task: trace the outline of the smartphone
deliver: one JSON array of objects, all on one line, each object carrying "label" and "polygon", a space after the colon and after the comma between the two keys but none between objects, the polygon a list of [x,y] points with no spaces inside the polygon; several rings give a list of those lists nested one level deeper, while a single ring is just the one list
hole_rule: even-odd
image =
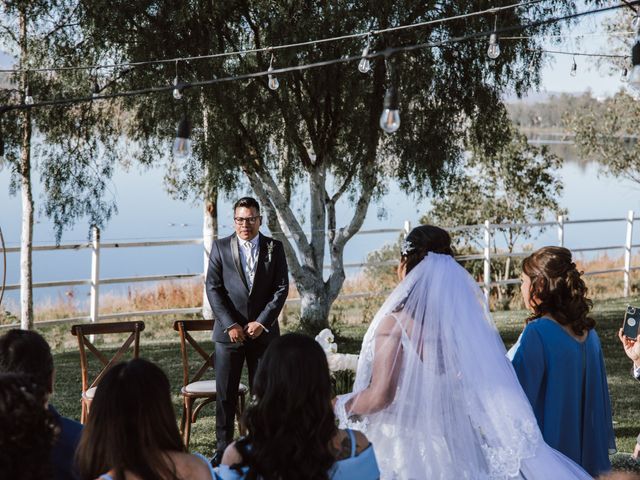
[{"label": "smartphone", "polygon": [[640,308],[631,306],[627,306],[627,308],[624,319],[623,330],[623,334],[627,337],[631,339],[636,339],[638,335],[638,331],[640,323]]}]

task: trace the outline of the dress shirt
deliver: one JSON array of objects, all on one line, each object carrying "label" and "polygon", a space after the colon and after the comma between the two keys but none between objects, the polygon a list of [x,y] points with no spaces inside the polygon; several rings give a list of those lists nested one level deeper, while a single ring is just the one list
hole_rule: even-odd
[{"label": "dress shirt", "polygon": [[[245,242],[250,242],[252,246],[252,253],[254,257],[254,265],[253,269],[255,274],[256,269],[257,269],[259,253],[259,234],[250,240],[245,240],[237,238],[238,243],[238,247],[242,270],[245,275],[250,291],[252,287],[252,279],[246,275],[247,267],[247,260],[245,246]],[[237,323],[235,323],[226,328],[225,333],[230,328],[237,325]],[[265,332],[269,333],[269,331],[265,326],[261,325]]]}]

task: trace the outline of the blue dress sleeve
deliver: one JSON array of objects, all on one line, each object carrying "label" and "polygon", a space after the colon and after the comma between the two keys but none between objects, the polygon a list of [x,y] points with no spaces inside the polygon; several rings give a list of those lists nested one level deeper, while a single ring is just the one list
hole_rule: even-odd
[{"label": "blue dress sleeve", "polygon": [[513,356],[512,363],[517,375],[518,379],[534,410],[540,396],[544,378],[545,370],[545,361],[543,344],[539,334],[531,323],[529,324],[522,333],[518,347]]},{"label": "blue dress sleeve", "polygon": [[602,349],[600,349],[600,371],[603,395],[604,395],[603,404],[603,412],[608,430],[606,434],[608,438],[608,452],[610,455],[617,452],[617,448],[615,438],[615,434],[613,426],[610,397],[606,373],[606,371]]}]

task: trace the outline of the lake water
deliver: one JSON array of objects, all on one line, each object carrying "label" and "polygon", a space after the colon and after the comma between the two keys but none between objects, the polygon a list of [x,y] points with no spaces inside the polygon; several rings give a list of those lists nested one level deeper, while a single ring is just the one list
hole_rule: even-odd
[{"label": "lake water", "polygon": [[[102,230],[102,241],[124,241],[196,238],[202,235],[202,206],[174,200],[162,189],[163,170],[132,170],[117,172],[111,187],[120,211]],[[560,173],[565,186],[561,204],[568,210],[570,219],[624,217],[631,208],[640,214],[640,185],[630,181],[599,176],[597,164],[566,161]],[[102,249],[100,272],[101,278],[181,273],[198,273],[202,271],[202,246],[181,246],[145,248]],[[406,219],[414,226],[429,207],[428,200],[417,201],[392,184],[383,198],[371,205],[363,229],[402,228]],[[35,252],[33,256],[33,282],[86,279],[90,277],[90,251]],[[571,248],[616,245],[623,245],[625,237],[625,222],[599,224],[568,225],[565,232],[565,245]],[[9,174],[3,170],[0,174],[0,223],[7,246],[19,246],[21,204],[19,195],[12,197],[8,195]],[[345,263],[358,263],[365,260],[367,253],[397,239],[397,233],[358,235],[347,244],[345,251]],[[34,245],[55,243],[51,222],[38,211],[34,231]],[[231,200],[223,199],[219,205],[220,236],[232,232]],[[7,284],[19,283],[19,254],[10,253],[7,259]],[[64,233],[62,243],[87,242],[87,226],[82,224]],[[60,297],[66,289],[45,288],[33,290],[37,303]],[[538,246],[557,243],[556,229],[550,229],[528,242]],[[19,296],[18,291],[5,292],[5,308],[16,312]],[[338,219],[345,223],[351,210],[345,202],[338,207]],[[86,291],[83,287],[74,287],[76,298],[83,298]],[[42,190],[37,184],[34,189],[37,210]],[[640,243],[640,226],[635,226],[634,243]],[[111,289],[125,291],[127,286],[118,286]],[[616,255],[623,253],[618,250],[610,253]]]}]

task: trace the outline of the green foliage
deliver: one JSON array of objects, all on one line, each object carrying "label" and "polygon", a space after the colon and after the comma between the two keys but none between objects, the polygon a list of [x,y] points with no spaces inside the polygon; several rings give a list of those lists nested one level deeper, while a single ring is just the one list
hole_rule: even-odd
[{"label": "green foliage", "polygon": [[[549,215],[563,213],[557,203],[563,187],[558,174],[562,159],[550,153],[546,147],[537,148],[529,145],[525,136],[511,128],[508,136],[509,142],[493,155],[487,155],[472,145],[465,162],[447,194],[434,200],[432,209],[421,219],[421,223],[430,223],[442,226],[462,226],[483,224],[487,219],[493,224],[529,223],[546,220]],[[454,231],[453,238],[459,254],[478,254],[483,246],[480,230]],[[502,236],[507,252],[512,253],[517,242],[522,239],[530,238],[534,233],[530,227],[510,227],[494,230],[492,249],[498,251],[496,237]],[[492,277],[501,280],[511,279],[519,273],[511,258],[502,258],[492,264]],[[508,284],[497,289],[497,299],[501,308],[508,308],[517,288]],[[481,261],[473,260],[465,265],[478,280],[483,272]]]},{"label": "green foliage", "polygon": [[618,177],[624,177],[640,183],[640,148],[637,141],[640,130],[638,123],[640,116],[640,106],[637,100],[628,94],[620,91],[614,96],[593,104],[587,105],[565,117],[566,126],[575,133],[576,146],[582,155],[589,156],[597,159],[602,167],[602,171],[610,175]]}]

